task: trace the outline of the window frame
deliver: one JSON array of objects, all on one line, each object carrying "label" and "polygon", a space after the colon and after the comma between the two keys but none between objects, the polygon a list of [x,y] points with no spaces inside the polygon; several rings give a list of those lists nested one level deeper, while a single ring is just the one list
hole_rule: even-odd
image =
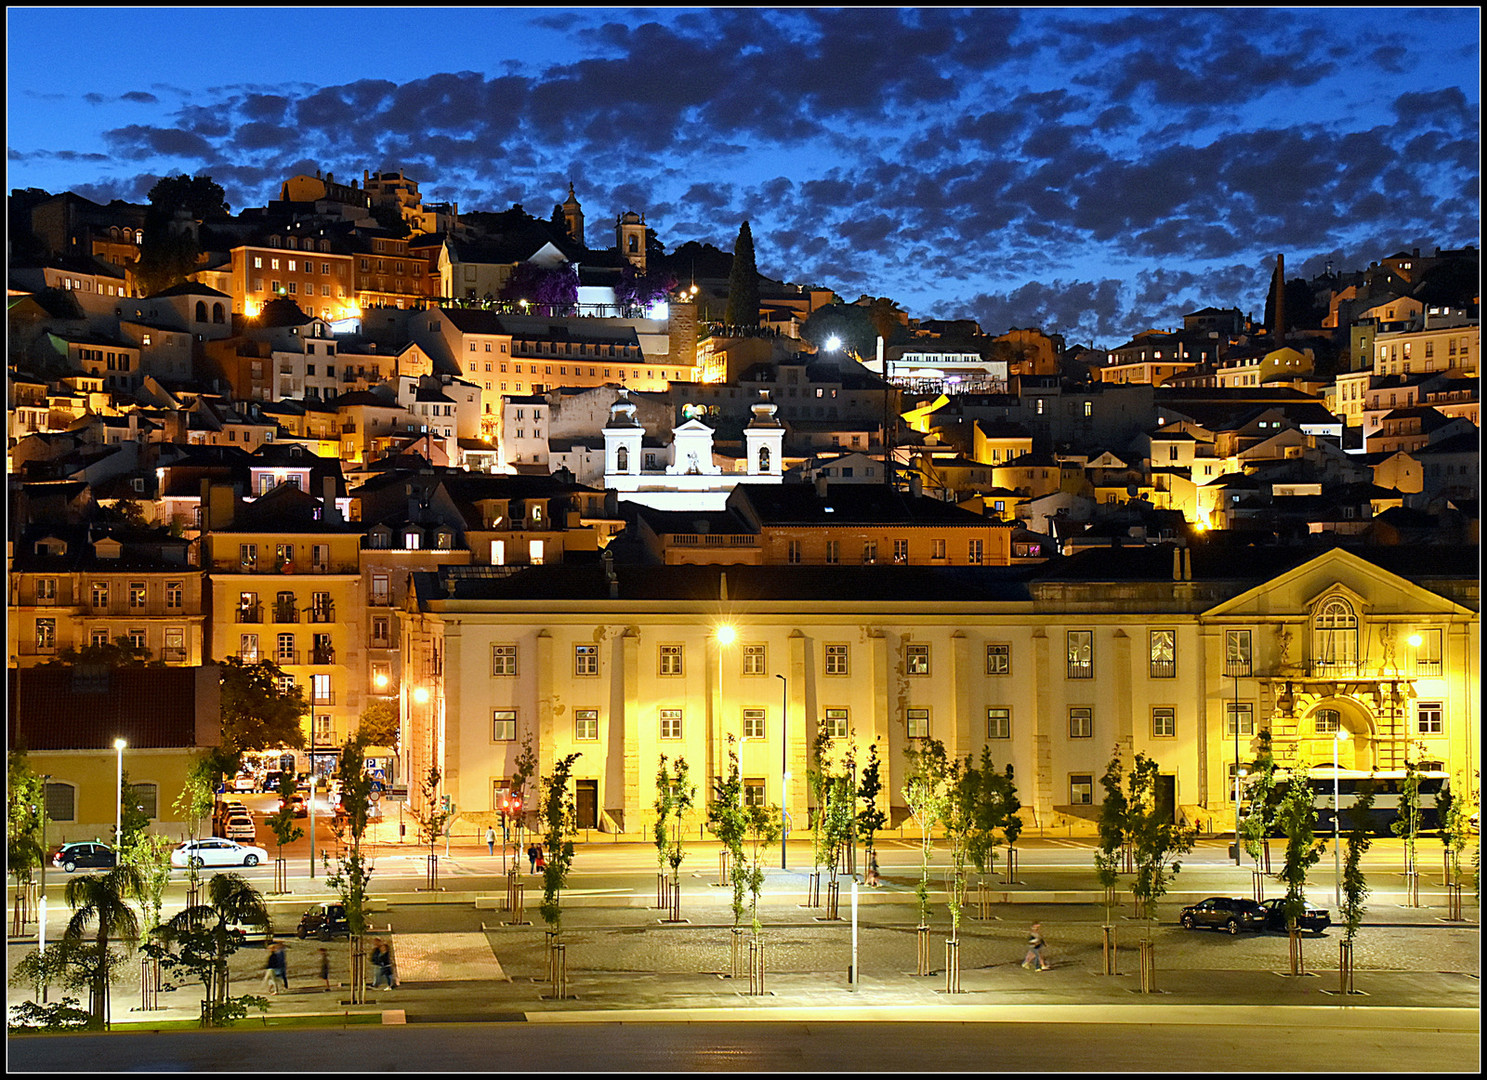
[{"label": "window frame", "polygon": [[[491,711],[491,742],[515,742],[517,737],[519,716],[517,709],[506,707],[493,707]],[[510,735],[500,734],[509,723]]]},{"label": "window frame", "polygon": [[1151,706],[1151,737],[1155,739],[1176,738],[1176,706]]},{"label": "window frame", "polygon": [[[1094,637],[1094,630],[1066,630],[1066,678],[1072,680],[1088,680],[1094,678],[1094,657],[1093,653]],[[1078,658],[1081,651],[1084,655],[1083,661]]]},{"label": "window frame", "polygon": [[1093,706],[1085,705],[1067,706],[1068,728],[1068,739],[1092,739],[1094,734],[1094,714]]},{"label": "window frame", "polygon": [[574,645],[574,676],[579,678],[592,677],[597,677],[599,673],[599,664],[598,645],[591,643],[580,643]]},{"label": "window frame", "polygon": [[987,706],[986,736],[987,740],[1007,740],[1011,738],[1011,708],[1007,706]]},{"label": "window frame", "polygon": [[659,677],[671,678],[676,677],[684,677],[685,672],[684,657],[684,645],[680,643],[664,643],[658,645],[658,664],[657,673]]},{"label": "window frame", "polygon": [[986,675],[994,677],[1011,676],[1011,644],[1007,642],[993,642],[986,644]]},{"label": "window frame", "polygon": [[663,741],[680,741],[683,737],[683,709],[661,708],[659,712],[659,739]]},{"label": "window frame", "polygon": [[930,643],[924,642],[910,642],[905,644],[904,661],[905,676],[926,677],[932,675],[931,652]]},{"label": "window frame", "polygon": [[503,642],[505,643],[493,643],[491,647],[491,678],[514,678],[519,676],[518,655],[516,643]]},{"label": "window frame", "polygon": [[[1176,654],[1176,630],[1172,628],[1157,628],[1149,630],[1148,636],[1149,648],[1149,679],[1175,679],[1177,675]],[[1164,658],[1159,655],[1163,648],[1164,641],[1168,655]]]},{"label": "window frame", "polygon": [[[574,742],[597,742],[599,738],[599,710],[595,708],[576,708],[574,712]],[[587,726],[592,724],[591,733],[584,733]]]},{"label": "window frame", "polygon": [[[909,739],[926,739],[930,738],[931,724],[930,708],[925,707],[914,707],[905,709],[906,732]],[[921,721],[920,729],[916,734],[916,721]]]},{"label": "window frame", "polygon": [[850,645],[846,643],[829,642],[823,644],[823,674],[829,676],[850,676]]}]

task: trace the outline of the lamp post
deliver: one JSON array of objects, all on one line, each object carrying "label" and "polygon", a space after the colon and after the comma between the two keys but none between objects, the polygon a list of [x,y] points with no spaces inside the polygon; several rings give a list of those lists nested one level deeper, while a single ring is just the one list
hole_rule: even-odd
[{"label": "lamp post", "polygon": [[51,774],[44,774],[42,778],[42,787],[40,812],[41,822],[41,843],[42,857],[40,865],[40,882],[38,904],[38,950],[44,953],[46,945],[46,867],[49,857],[46,839],[47,813],[46,794],[47,786],[51,778]]},{"label": "lamp post", "polygon": [[1335,875],[1334,912],[1339,911],[1341,906],[1340,877],[1340,823],[1339,800],[1340,791],[1339,772],[1339,745],[1349,738],[1349,733],[1339,720],[1338,728],[1334,735],[1333,743],[1334,787],[1333,809],[1334,825],[1334,853]]},{"label": "lamp post", "polygon": [[[727,768],[724,764],[724,720],[723,657],[724,649],[733,644],[736,639],[736,630],[731,624],[723,623],[716,627],[714,634],[717,645],[718,698],[717,713],[714,729],[715,733],[717,769],[721,772]],[[739,754],[740,771],[742,769],[742,746],[740,743]]]},{"label": "lamp post", "polygon": [[1240,829],[1241,767],[1239,745],[1240,714],[1238,706],[1238,680],[1239,676],[1237,667],[1231,663],[1231,674],[1234,680],[1234,696],[1231,720],[1234,736],[1235,771],[1234,794],[1234,859],[1236,867],[1241,865],[1240,846]]},{"label": "lamp post", "polygon": [[790,776],[788,762],[788,681],[785,675],[777,673],[776,677],[782,681],[782,701],[781,724],[782,760],[781,808],[782,816],[781,861],[781,870],[788,870],[787,846],[789,818],[787,808],[787,799]]},{"label": "lamp post", "polygon": [[122,817],[122,760],[123,752],[127,744],[123,738],[116,738],[114,744],[117,754],[116,786],[117,790],[116,813],[116,827],[114,837],[115,860],[117,865],[119,858],[119,850],[121,843]]}]

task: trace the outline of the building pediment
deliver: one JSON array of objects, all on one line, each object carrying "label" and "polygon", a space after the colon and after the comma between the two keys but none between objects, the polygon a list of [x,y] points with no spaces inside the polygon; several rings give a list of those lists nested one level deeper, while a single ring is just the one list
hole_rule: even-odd
[{"label": "building pediment", "polygon": [[1343,592],[1361,609],[1376,615],[1398,613],[1472,616],[1469,610],[1425,588],[1375,565],[1344,549],[1334,548],[1294,568],[1231,598],[1205,612],[1204,618],[1244,618],[1267,619],[1283,615],[1304,615],[1327,596]]}]

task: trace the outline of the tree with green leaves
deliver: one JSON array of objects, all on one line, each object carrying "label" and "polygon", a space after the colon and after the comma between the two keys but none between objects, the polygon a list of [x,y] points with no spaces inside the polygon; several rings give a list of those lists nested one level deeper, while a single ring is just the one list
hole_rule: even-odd
[{"label": "tree with green leaves", "polygon": [[1352,993],[1352,948],[1366,909],[1365,902],[1370,892],[1362,867],[1362,858],[1371,845],[1369,820],[1376,793],[1372,780],[1366,780],[1359,787],[1352,807],[1345,815],[1348,819],[1348,829],[1342,869],[1340,918],[1342,923],[1344,936],[1340,946],[1341,993]]},{"label": "tree with green leaves", "polygon": [[757,327],[760,322],[760,302],[759,275],[756,264],[754,242],[748,220],[743,220],[734,247],[724,319],[725,324],[734,327]]},{"label": "tree with green leaves", "polygon": [[188,907],[171,918],[162,928],[164,938],[170,950],[163,962],[169,968],[187,970],[203,984],[204,992],[202,1017],[208,1026],[225,1026],[246,1013],[247,999],[228,999],[229,979],[229,960],[242,944],[241,928],[248,927],[270,928],[270,916],[262,896],[254,886],[239,873],[215,873],[207,884],[205,902]]},{"label": "tree with green leaves", "polygon": [[758,903],[764,879],[765,856],[770,846],[779,840],[782,834],[783,822],[779,807],[774,805],[748,805],[744,809],[745,834],[749,844],[749,861],[741,869],[750,897],[750,911],[752,931],[755,938],[759,937],[762,928],[758,915]]},{"label": "tree with green leaves", "polygon": [[[823,838],[825,821],[826,795],[829,774],[828,753],[830,742],[824,720],[818,720],[815,733],[810,745],[810,756],[806,771],[807,787],[810,798],[810,822],[812,841],[813,871],[812,876],[813,888],[817,890],[821,868],[827,857],[826,845]],[[814,897],[809,901],[813,905],[818,901]]]},{"label": "tree with green leaves", "polygon": [[125,862],[104,873],[76,877],[67,882],[63,897],[73,913],[63,933],[63,940],[74,946],[85,944],[89,924],[95,927],[89,966],[91,1028],[104,1028],[112,970],[121,960],[110,948],[111,938],[118,937],[131,947],[139,940],[140,920],[129,901],[138,898],[143,890],[143,883],[137,869]]},{"label": "tree with green leaves", "polygon": [[120,809],[119,823],[120,835],[115,838],[115,843],[121,850],[130,847],[138,836],[148,828],[150,819],[141,802],[135,785],[130,782],[129,771],[122,770],[119,787]]},{"label": "tree with green leaves", "polygon": [[728,752],[729,766],[726,774],[713,778],[713,794],[707,808],[707,827],[729,854],[732,897],[733,926],[736,931],[743,917],[746,882],[743,873],[743,845],[749,823],[743,805],[743,789],[737,750],[734,745],[734,735],[728,737]]},{"label": "tree with green leaves", "polygon": [[1444,855],[1447,884],[1460,883],[1461,873],[1461,857],[1470,839],[1470,810],[1465,798],[1455,795],[1456,789],[1465,790],[1458,779],[1455,784],[1443,784],[1436,796],[1436,806]]},{"label": "tree with green leaves", "polygon": [[1285,910],[1290,947],[1291,975],[1303,974],[1304,967],[1298,921],[1304,913],[1306,874],[1320,859],[1325,851],[1326,841],[1316,835],[1316,813],[1314,796],[1308,780],[1309,770],[1304,763],[1295,767],[1284,787],[1277,814],[1277,823],[1287,840],[1281,876],[1286,885]]},{"label": "tree with green leaves", "polygon": [[668,766],[667,756],[663,754],[660,759],[656,780],[657,793],[655,822],[653,827],[659,868],[663,873],[669,867],[671,874],[671,885],[675,899],[672,909],[672,919],[679,918],[679,899],[680,867],[685,856],[685,850],[682,841],[685,817],[692,811],[696,795],[696,785],[689,778],[689,767],[684,756],[676,759],[674,773]]},{"label": "tree with green leaves", "polygon": [[1106,926],[1112,925],[1112,900],[1122,862],[1121,855],[1127,841],[1127,818],[1129,807],[1123,787],[1124,769],[1120,746],[1116,745],[1101,780],[1104,793],[1098,825],[1098,838],[1094,861],[1097,878],[1105,892]]},{"label": "tree with green leaves", "polygon": [[967,880],[967,866],[969,862],[969,846],[979,825],[978,805],[982,792],[982,774],[969,756],[963,761],[952,757],[947,760],[945,775],[945,789],[941,818],[950,858],[946,872],[947,903],[951,918],[951,941],[957,941]]},{"label": "tree with green leaves", "polygon": [[886,824],[887,816],[878,805],[878,796],[882,789],[881,774],[881,765],[876,741],[869,746],[867,761],[860,776],[857,797],[864,808],[857,813],[857,830],[864,843],[867,865],[872,867],[875,854],[875,836]]},{"label": "tree with green leaves", "polygon": [[273,661],[246,662],[230,656],[220,659],[222,736],[223,747],[236,752],[284,747],[301,748],[304,744],[303,719],[310,708],[299,685],[286,686],[282,669]]},{"label": "tree with green leaves", "polygon": [[99,666],[111,668],[121,668],[150,666],[157,667],[164,666],[163,661],[154,659],[150,649],[133,641],[126,635],[118,635],[112,643],[90,643],[80,649],[70,645],[61,650],[43,666]]},{"label": "tree with green leaves", "polygon": [[1159,765],[1154,759],[1137,752],[1128,780],[1126,824],[1135,867],[1132,889],[1139,913],[1146,921],[1148,942],[1150,925],[1156,921],[1156,903],[1167,891],[1170,881],[1180,873],[1181,867],[1178,857],[1192,850],[1195,840],[1195,830],[1172,821],[1171,807],[1158,798]]},{"label": "tree with green leaves", "polygon": [[1276,810],[1274,793],[1276,788],[1275,765],[1270,730],[1266,728],[1259,731],[1257,737],[1257,755],[1249,770],[1249,780],[1247,788],[1248,810],[1240,823],[1240,841],[1254,862],[1256,870],[1268,869],[1268,857],[1266,853],[1266,840],[1275,824]]},{"label": "tree with green leaves", "polygon": [[528,786],[537,774],[538,764],[530,734],[525,734],[522,741],[522,748],[516,760],[516,770],[510,781],[510,790],[518,805],[516,822],[518,833],[518,851],[524,847],[524,836],[528,799]]},{"label": "tree with green leaves", "polygon": [[376,746],[397,748],[400,736],[398,707],[395,702],[384,699],[375,699],[363,709],[358,722],[357,733],[365,746]]},{"label": "tree with green leaves", "polygon": [[22,744],[11,747],[8,756],[7,818],[7,865],[18,886],[16,898],[17,913],[22,905],[23,887],[31,881],[33,872],[40,867],[47,855],[42,843],[46,810],[43,778],[32,770],[27,752]]},{"label": "tree with green leaves", "polygon": [[341,785],[341,810],[332,821],[338,851],[336,865],[332,871],[328,854],[322,854],[327,884],[338,892],[345,910],[351,942],[349,977],[353,1005],[364,1001],[366,981],[363,975],[365,937],[367,933],[367,889],[372,871],[371,862],[363,847],[370,812],[372,779],[366,771],[364,746],[353,736],[342,745],[336,776]]},{"label": "tree with green leaves", "polygon": [[573,837],[577,826],[575,795],[570,783],[574,764],[581,754],[574,752],[555,762],[552,773],[543,786],[542,803],[546,865],[544,869],[544,897],[538,911],[556,934],[561,931],[561,893],[566,884],[574,855]]},{"label": "tree with green leaves", "polygon": [[1407,890],[1411,907],[1417,905],[1417,842],[1421,818],[1420,794],[1421,780],[1415,762],[1406,759],[1404,777],[1400,784],[1400,797],[1396,820],[1390,824],[1391,832],[1404,840]]},{"label": "tree with green leaves", "polygon": [[165,894],[171,880],[170,857],[176,845],[167,837],[141,831],[130,835],[126,829],[126,842],[120,852],[120,861],[135,867],[141,877],[141,890],[138,898],[146,914],[147,925],[151,927],[158,925],[161,919]]},{"label": "tree with green leaves", "polygon": [[1021,822],[1016,812],[1021,808],[1010,762],[1001,773],[996,770],[989,747],[983,746],[972,808],[972,827],[967,846],[967,854],[978,875],[994,872],[998,842],[996,832],[1000,829],[1010,848],[1021,828]]},{"label": "tree with green leaves", "polygon": [[296,788],[295,775],[287,770],[281,773],[277,791],[280,801],[280,807],[266,818],[266,823],[274,835],[276,843],[275,878],[275,893],[287,892],[283,847],[302,838],[306,834],[296,823],[292,801]]},{"label": "tree with green leaves", "polygon": [[905,751],[906,767],[902,795],[920,831],[921,849],[921,874],[915,892],[919,905],[921,927],[927,925],[929,911],[928,890],[930,874],[930,861],[934,846],[933,830],[943,822],[947,809],[950,762],[943,745],[938,739],[910,739]]}]

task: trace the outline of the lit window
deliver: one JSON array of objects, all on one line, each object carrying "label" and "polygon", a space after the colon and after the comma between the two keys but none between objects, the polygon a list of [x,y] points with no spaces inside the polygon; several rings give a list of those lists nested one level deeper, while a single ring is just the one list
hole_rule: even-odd
[{"label": "lit window", "polygon": [[599,736],[598,723],[598,709],[576,709],[574,715],[574,738],[578,741],[597,741]]},{"label": "lit window", "polygon": [[930,675],[930,644],[908,644],[906,648],[906,673],[910,675]]},{"label": "lit window", "polygon": [[1175,737],[1175,708],[1167,706],[1160,706],[1152,708],[1152,737],[1157,738],[1170,738]]},{"label": "lit window", "polygon": [[678,709],[661,709],[660,714],[660,736],[663,739],[673,740],[682,738],[682,711]]},{"label": "lit window", "polygon": [[517,712],[513,709],[493,709],[492,714],[492,741],[512,741],[516,740]]},{"label": "lit window", "polygon": [[907,734],[909,738],[929,738],[929,710],[924,708],[912,708],[907,710]]},{"label": "lit window", "polygon": [[743,714],[743,737],[751,739],[763,739],[765,735],[765,712],[761,709],[744,709]]},{"label": "lit window", "polygon": [[1004,643],[987,644],[986,651],[986,674],[996,676],[1010,675],[1010,644]]},{"label": "lit window", "polygon": [[492,645],[492,675],[499,677],[513,677],[517,675],[517,649],[515,645]]},{"label": "lit window", "polygon": [[1069,722],[1069,735],[1071,739],[1093,737],[1092,707],[1078,706],[1080,707],[1070,707],[1068,712]]},{"label": "lit window", "polygon": [[659,674],[665,676],[679,676],[683,674],[683,645],[660,645],[659,650]]},{"label": "lit window", "polygon": [[1007,739],[1011,738],[1010,727],[1010,709],[1006,707],[987,707],[987,739]]},{"label": "lit window", "polygon": [[766,645],[745,645],[743,652],[743,675],[767,675],[766,656]]},{"label": "lit window", "polygon": [[574,663],[574,672],[576,676],[598,676],[598,646],[591,644],[581,644],[575,646]]},{"label": "lit window", "polygon": [[849,675],[849,646],[845,644],[828,644],[824,646],[825,674],[830,675]]},{"label": "lit window", "polygon": [[844,708],[826,708],[825,713],[825,732],[828,738],[846,738],[848,733],[848,710]]}]

